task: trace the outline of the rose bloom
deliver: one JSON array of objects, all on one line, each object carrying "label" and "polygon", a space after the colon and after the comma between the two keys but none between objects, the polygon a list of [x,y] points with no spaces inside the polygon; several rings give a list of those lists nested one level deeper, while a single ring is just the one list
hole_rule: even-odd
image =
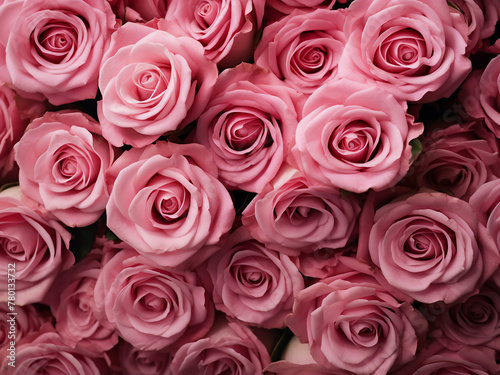
[{"label": "rose bloom", "polygon": [[370,274],[368,268],[363,271],[345,269],[328,278],[323,279],[302,290],[296,298],[292,314],[287,317],[286,324],[302,343],[308,343],[311,348],[311,355],[318,364],[330,370],[342,370],[360,374],[384,374],[412,360],[427,331],[427,320],[407,302],[402,302],[395,297]]},{"label": "rose bloom", "polygon": [[302,252],[311,252],[323,248],[342,248],[347,244],[356,226],[358,215],[360,211],[359,203],[354,195],[342,197],[340,190],[327,186],[311,186],[299,171],[285,165],[275,179],[271,182],[271,186],[258,193],[242,213],[242,223],[248,229],[252,236],[269,247],[290,255],[296,255]]},{"label": "rose bloom", "polygon": [[404,184],[408,186],[426,187],[454,195],[456,197],[466,200],[481,186],[486,182],[497,178],[500,174],[498,162],[499,153],[498,141],[494,134],[488,131],[483,122],[475,121],[462,124],[442,124],[446,127],[419,138],[424,148],[414,163],[405,179]]},{"label": "rose bloom", "polygon": [[319,9],[311,12],[296,11],[276,22],[264,27],[262,36],[254,54],[255,64],[270,70],[279,78],[300,92],[309,94],[321,86],[337,77],[337,66],[345,44],[345,35],[343,31],[343,26],[346,14],[344,10],[335,10]]},{"label": "rose bloom", "polygon": [[208,150],[199,144],[179,144],[159,142],[142,149],[131,149],[118,158],[108,174],[112,186],[110,198],[106,209],[108,227],[123,241],[134,247],[137,251],[161,265],[172,267],[194,266],[204,261],[216,250],[221,237],[227,233],[232,226],[235,216],[234,208],[230,195],[217,178],[217,169]]},{"label": "rose bloom", "polygon": [[304,106],[303,116],[298,125],[295,140],[296,144],[291,151],[290,162],[298,167],[311,183],[336,187],[360,194],[370,189],[380,190],[393,186],[404,176],[409,169],[412,157],[412,147],[409,143],[423,132],[423,124],[413,122],[413,117],[406,113],[407,103],[396,99],[389,93],[372,84],[365,84],[343,79],[319,88],[308,98]]},{"label": "rose bloom", "polygon": [[78,0],[62,2],[58,0],[18,0],[3,3],[0,7],[0,20],[3,30],[0,34],[0,80],[12,84],[21,95],[40,100],[47,98],[52,105],[61,105],[85,99],[94,99],[97,93],[97,82],[102,56],[108,44],[110,36],[116,27],[116,18],[106,0]]},{"label": "rose bloom", "polygon": [[216,64],[204,57],[202,45],[186,36],[176,37],[164,31],[157,30],[158,24],[149,26],[135,23],[128,23],[121,27],[113,35],[100,70],[99,83],[102,99],[98,103],[98,114],[104,137],[115,146],[126,144],[136,147],[146,146],[165,133],[173,132],[187,125],[201,114],[210,96],[211,91],[218,74]]},{"label": "rose bloom", "polygon": [[[371,82],[385,89],[400,99],[412,101],[430,102],[451,95],[463,81],[471,70],[471,62],[466,56],[466,40],[454,24],[459,20],[452,18],[450,8],[446,0],[409,0],[402,3],[398,0],[357,0],[349,6],[345,29],[348,40],[338,67],[339,76]],[[467,28],[466,22],[462,20],[463,28]]]},{"label": "rose bloom", "polygon": [[170,375],[171,373],[169,368],[172,358],[172,354],[165,350],[152,350],[150,351],[140,350],[134,347],[126,341],[120,341],[118,348],[118,354],[120,365],[121,374],[126,375]]},{"label": "rose bloom", "polygon": [[73,348],[67,345],[57,332],[54,331],[50,324],[46,324],[36,333],[16,343],[15,352],[15,366],[9,365],[10,360],[8,355],[3,357],[0,369],[1,373],[8,375],[45,374],[99,375],[110,374],[104,358],[90,354],[80,347]]},{"label": "rose bloom", "polygon": [[264,345],[246,325],[234,320],[226,321],[225,317],[218,317],[209,333],[203,338],[184,344],[175,354],[170,367],[171,375],[183,375],[202,374],[207,375],[230,374],[253,375],[261,374],[270,361],[269,355]]},{"label": "rose bloom", "polygon": [[213,154],[215,162],[219,169],[219,178],[229,189],[238,189],[258,193],[277,173],[285,159],[289,144],[295,132],[302,100],[296,91],[287,86],[270,72],[257,66],[243,63],[232,69],[226,69],[219,76],[206,110],[197,121],[195,140],[209,148]]},{"label": "rose bloom", "polygon": [[58,219],[70,227],[90,225],[96,221],[104,211],[109,195],[105,181],[105,174],[115,158],[115,151],[100,134],[101,129],[98,123],[88,115],[78,111],[67,110],[58,112],[49,112],[31,122],[22,138],[15,146],[15,156],[20,169],[19,182],[24,199],[28,200],[48,211]]},{"label": "rose bloom", "polygon": [[360,222],[360,226],[365,224],[369,233],[366,252],[358,249],[359,258],[372,263],[379,268],[389,284],[421,302],[430,303],[441,301],[447,304],[456,302],[473,294],[493,273],[500,263],[500,255],[492,237],[487,234],[484,225],[480,223],[472,206],[463,200],[438,192],[424,191],[408,196],[401,196],[375,211],[372,227],[368,222]]},{"label": "rose bloom", "polygon": [[241,227],[230,235],[227,245],[209,259],[206,267],[213,284],[213,301],[217,309],[248,324],[268,328],[284,328],[284,317],[291,313],[294,299],[297,293],[304,288],[304,281],[296,266],[287,255],[270,249],[252,238],[244,227]]},{"label": "rose bloom", "polygon": [[8,280],[14,280],[11,275],[15,275],[15,305],[26,305],[42,301],[45,295],[50,289],[57,275],[62,271],[69,268],[75,261],[74,255],[68,250],[71,235],[59,222],[47,217],[27,206],[21,200],[20,188],[12,187],[0,192],[0,240],[3,250],[0,257],[1,271],[1,278],[6,281],[0,286],[0,300],[4,303],[11,301],[9,291],[12,287],[8,285]]}]

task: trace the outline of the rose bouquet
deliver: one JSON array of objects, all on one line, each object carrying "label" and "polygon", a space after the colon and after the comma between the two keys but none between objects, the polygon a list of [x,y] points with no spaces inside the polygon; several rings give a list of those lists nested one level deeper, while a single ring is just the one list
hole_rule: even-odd
[{"label": "rose bouquet", "polygon": [[500,374],[500,67],[500,0],[71,0],[0,0],[0,301],[1,374],[137,375],[256,374]]}]

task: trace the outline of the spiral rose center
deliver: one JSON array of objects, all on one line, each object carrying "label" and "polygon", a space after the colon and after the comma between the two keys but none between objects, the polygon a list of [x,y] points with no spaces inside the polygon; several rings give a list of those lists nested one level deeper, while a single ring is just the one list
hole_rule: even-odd
[{"label": "spiral rose center", "polygon": [[7,237],[4,237],[0,238],[0,246],[7,255],[12,258],[20,261],[24,260],[24,250],[23,248],[17,239],[6,236]]},{"label": "spiral rose center", "polygon": [[325,61],[327,57],[327,50],[322,46],[308,46],[301,49],[296,52],[296,56],[294,56],[292,68],[296,68],[296,70],[301,71],[307,74],[311,74],[315,73],[319,71],[323,68]]},{"label": "spiral rose center", "polygon": [[155,220],[155,221],[167,224],[172,224],[186,217],[188,213],[190,204],[190,195],[189,193],[182,184],[175,180],[166,181],[166,182],[148,198],[153,201],[151,203],[152,216]]},{"label": "spiral rose center", "polygon": [[161,96],[167,88],[170,80],[171,72],[171,68],[168,66],[163,66],[161,67],[148,64],[138,64],[133,74],[132,78],[135,89],[135,99],[142,102],[150,100],[154,100]]},{"label": "spiral rose center", "polygon": [[217,1],[213,1],[205,0],[206,1],[201,1],[197,4],[195,12],[195,19],[199,26],[203,29],[207,28],[213,24],[219,13],[220,9],[220,5]]},{"label": "spiral rose center", "polygon": [[78,37],[74,28],[70,25],[63,23],[53,23],[42,27],[34,32],[35,44],[38,52],[43,58],[52,63],[57,64],[66,61],[72,57],[77,43]]},{"label": "spiral rose center", "polygon": [[251,151],[257,148],[259,149],[267,145],[268,133],[267,127],[262,122],[262,121],[255,117],[242,115],[243,116],[233,116],[226,125],[225,130],[225,138],[226,142],[233,150],[240,151]]},{"label": "spiral rose center", "polygon": [[145,307],[152,311],[156,312],[163,311],[166,309],[167,305],[167,301],[163,298],[161,298],[151,294],[147,294],[142,298],[142,302]]},{"label": "spiral rose center", "polygon": [[337,128],[330,137],[329,144],[329,150],[331,154],[343,160],[355,163],[364,163],[370,160],[377,152],[377,148],[374,142],[377,136],[375,131],[366,123],[363,121],[354,121],[346,126]]}]

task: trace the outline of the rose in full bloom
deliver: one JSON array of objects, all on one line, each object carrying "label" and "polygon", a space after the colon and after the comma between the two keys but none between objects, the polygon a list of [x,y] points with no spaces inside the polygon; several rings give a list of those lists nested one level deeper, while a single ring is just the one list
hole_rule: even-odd
[{"label": "rose in full bloom", "polygon": [[203,110],[209,98],[214,83],[217,77],[217,65],[204,57],[202,45],[187,36],[175,36],[155,28],[158,24],[146,25],[130,22],[119,28],[113,36],[100,70],[99,87],[103,97],[98,103],[98,114],[104,137],[115,146],[126,144],[136,147],[146,146],[165,133],[174,132],[197,118]]},{"label": "rose in full bloom", "polygon": [[264,14],[265,0],[170,0],[165,18],[169,23],[173,23],[189,36],[198,41],[203,45],[206,57],[217,63],[220,68],[232,67],[243,61],[249,60],[253,54],[253,48]]},{"label": "rose in full bloom", "polygon": [[210,258],[207,265],[207,269],[213,284],[213,300],[216,308],[229,316],[234,317],[247,324],[268,328],[284,328],[284,317],[291,312],[294,299],[297,293],[304,288],[304,281],[297,267],[287,255],[270,249],[252,238],[244,227],[239,227],[229,238],[226,246]]},{"label": "rose in full bloom", "polygon": [[363,272],[348,268],[330,277],[321,280],[299,292],[294,304],[293,313],[286,318],[287,325],[302,343],[308,343],[311,348],[311,355],[318,364],[330,370],[342,370],[360,374],[384,374],[412,360],[418,348],[423,342],[428,326],[426,319],[407,302],[398,300],[391,292],[379,283],[365,266]]},{"label": "rose in full bloom", "polygon": [[270,187],[258,193],[242,213],[242,223],[248,229],[252,236],[269,247],[291,255],[296,255],[300,252],[311,252],[323,248],[342,249],[348,242],[355,229],[360,208],[355,196],[342,196],[341,192],[337,189],[326,186],[311,186],[298,170],[285,166],[272,182]]},{"label": "rose in full bloom", "polygon": [[122,338],[140,350],[160,350],[165,348],[174,349],[187,342],[203,337],[212,326],[214,310],[206,291],[200,284],[197,274],[191,271],[184,271],[159,266],[130,248],[126,247],[114,255],[104,264],[95,284],[94,293],[96,316],[105,327],[115,329]]},{"label": "rose in full bloom", "polygon": [[140,350],[134,347],[126,341],[120,341],[118,348],[118,356],[120,364],[120,369],[124,375],[170,375],[170,369],[169,369],[172,358],[172,354],[165,350],[152,350],[148,351],[144,350]]},{"label": "rose in full bloom", "polygon": [[228,188],[259,192],[275,176],[286,158],[288,147],[295,132],[302,101],[298,93],[286,85],[270,72],[253,64],[241,64],[235,68],[224,70],[219,76],[206,110],[197,121],[195,137],[196,141],[208,147],[213,154],[215,162],[219,169],[219,178]]},{"label": "rose in full bloom", "polygon": [[122,154],[110,169],[108,175],[112,187],[109,201],[106,209],[108,227],[122,240],[147,257],[161,265],[171,267],[194,266],[206,260],[217,248],[219,241],[230,229],[236,215],[230,195],[217,178],[217,169],[208,150],[200,144],[177,144],[166,142],[158,142],[143,149],[132,149]]},{"label": "rose in full bloom", "polygon": [[319,87],[337,77],[337,66],[345,44],[345,36],[343,29],[345,14],[344,10],[335,10],[320,9],[310,12],[296,11],[280,20],[265,27],[261,38],[254,54],[255,64],[270,70],[280,79],[299,91],[309,94]]},{"label": "rose in full bloom", "polygon": [[13,281],[13,277],[7,275],[15,275],[15,305],[25,305],[43,301],[44,295],[50,290],[55,279],[60,272],[70,267],[75,261],[74,255],[69,251],[70,233],[57,221],[46,217],[29,207],[21,201],[20,187],[12,187],[0,192],[0,241],[3,250],[0,254],[0,262],[1,266],[0,275],[5,282],[0,285],[0,301],[7,304],[9,293],[8,279]]},{"label": "rose in full bloom", "polygon": [[[456,19],[452,18],[450,8],[446,0],[409,0],[402,3],[398,0],[356,0],[349,7],[345,28],[347,43],[338,68],[339,76],[373,82],[403,100],[428,102],[450,96],[464,80],[470,71],[472,65],[466,54],[466,41],[460,31],[455,26]],[[462,21],[466,30],[465,21]]]},{"label": "rose in full bloom", "polygon": [[172,375],[190,375],[200,373],[206,375],[231,374],[252,375],[261,374],[263,369],[270,363],[269,355],[264,345],[247,326],[237,321],[232,320],[226,321],[225,317],[218,317],[211,330],[204,338],[184,344],[175,354],[170,369]]},{"label": "rose in full bloom", "polygon": [[472,206],[465,201],[439,192],[423,191],[409,196],[402,196],[389,203],[384,205],[375,212],[371,229],[367,223],[369,233],[367,252],[358,250],[358,256],[363,260],[370,261],[379,268],[384,276],[391,285],[421,302],[430,303],[441,301],[447,304],[455,302],[476,292],[500,265],[500,254],[491,236],[487,234],[486,229],[480,221]]},{"label": "rose in full bloom", "polygon": [[15,157],[20,169],[19,181],[23,198],[48,211],[65,224],[71,227],[89,225],[97,221],[104,211],[109,195],[105,181],[105,173],[114,160],[115,150],[100,134],[101,129],[98,123],[88,115],[78,111],[66,110],[58,112],[46,112],[45,115],[32,121],[21,139],[15,146]]},{"label": "rose in full bloom", "polygon": [[358,193],[364,192],[369,189],[380,190],[393,186],[404,176],[409,169],[412,157],[412,147],[409,143],[423,132],[423,123],[414,123],[413,117],[406,113],[407,103],[397,99],[391,94],[372,84],[365,84],[343,79],[319,88],[308,98],[304,106],[303,116],[298,125],[295,140],[296,144],[291,151],[291,163],[296,164],[311,183],[335,187]]},{"label": "rose in full bloom", "polygon": [[0,7],[0,24],[2,28],[0,35],[0,80],[11,84],[24,96],[42,100],[47,98],[51,104],[59,105],[86,99],[94,99],[97,93],[97,83],[100,64],[111,35],[116,30],[116,19],[107,0],[78,0],[70,1],[48,0],[18,0],[4,2]]}]

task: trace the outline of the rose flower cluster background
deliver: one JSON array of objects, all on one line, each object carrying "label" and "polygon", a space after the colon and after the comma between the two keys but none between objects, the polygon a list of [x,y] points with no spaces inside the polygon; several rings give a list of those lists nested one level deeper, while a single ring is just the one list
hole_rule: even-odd
[{"label": "rose flower cluster background", "polygon": [[500,0],[0,0],[0,203],[0,373],[7,374],[255,375],[396,374],[500,374],[500,56]]}]

